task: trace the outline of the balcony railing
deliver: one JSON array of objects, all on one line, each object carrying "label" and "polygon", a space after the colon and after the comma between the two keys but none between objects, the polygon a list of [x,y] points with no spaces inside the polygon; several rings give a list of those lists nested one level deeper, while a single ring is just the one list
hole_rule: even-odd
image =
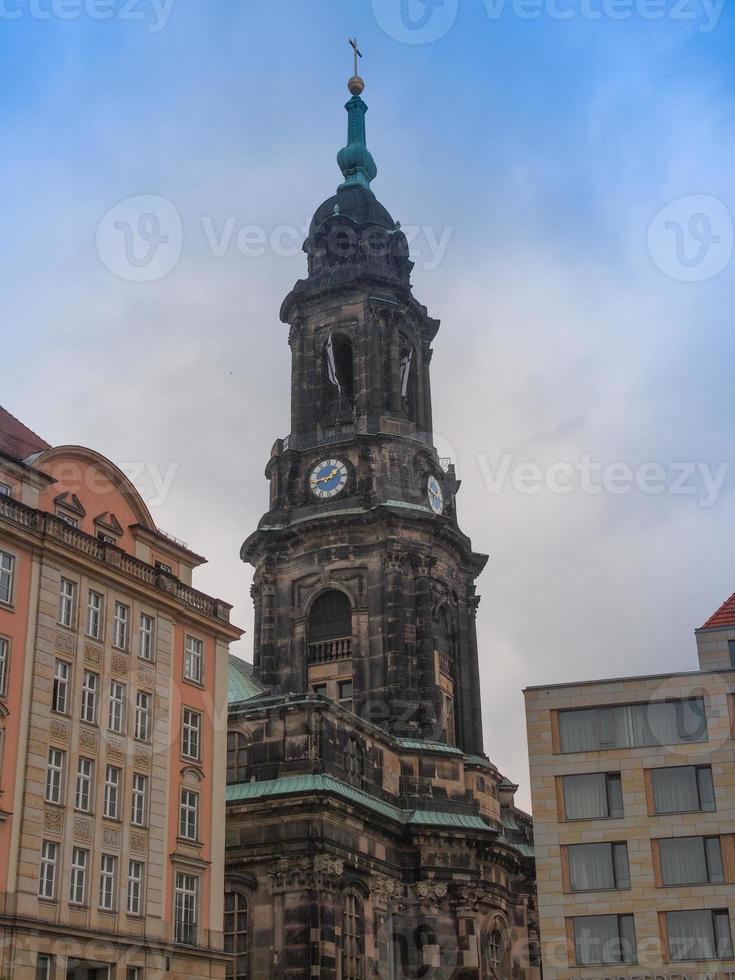
[{"label": "balcony railing", "polygon": [[325,640],[308,644],[308,662],[310,665],[352,658],[352,637],[341,638]]},{"label": "balcony railing", "polygon": [[75,550],[97,560],[113,566],[134,578],[169,594],[205,615],[229,622],[230,606],[183,583],[172,574],[156,568],[127,553],[118,547],[70,526],[54,515],[29,507],[9,497],[0,494],[0,517],[43,536],[59,541]]}]

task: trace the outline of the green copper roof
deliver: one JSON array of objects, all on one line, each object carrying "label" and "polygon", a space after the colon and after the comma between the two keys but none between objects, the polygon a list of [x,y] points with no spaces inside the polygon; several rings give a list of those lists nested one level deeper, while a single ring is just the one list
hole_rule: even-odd
[{"label": "green copper roof", "polygon": [[358,184],[369,190],[371,180],[377,175],[377,166],[366,144],[365,117],[367,106],[357,93],[345,105],[348,115],[348,130],[347,145],[339,151],[337,158],[338,164],[345,179],[343,186]]},{"label": "green copper roof", "polygon": [[394,741],[401,747],[405,749],[456,755],[463,756],[461,749],[441,742],[417,739],[403,738],[398,738]]},{"label": "green copper roof", "polygon": [[251,664],[233,655],[229,655],[228,690],[228,703],[235,703],[248,700],[262,694],[266,689],[253,677]]},{"label": "green copper roof", "polygon": [[283,777],[273,780],[227,785],[226,800],[231,803],[268,797],[313,793],[331,793],[362,806],[398,823],[439,827],[452,827],[492,832],[493,828],[481,817],[476,815],[417,810],[404,810],[323,773]]}]

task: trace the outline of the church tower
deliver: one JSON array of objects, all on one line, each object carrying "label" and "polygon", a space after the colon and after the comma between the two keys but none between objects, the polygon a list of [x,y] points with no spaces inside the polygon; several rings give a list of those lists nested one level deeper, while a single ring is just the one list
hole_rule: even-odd
[{"label": "church tower", "polygon": [[438,323],[412,295],[407,237],[371,191],[377,168],[366,142],[363,91],[355,54],[355,73],[349,82],[347,142],[337,156],[343,180],[312,218],[306,243],[308,277],[297,282],[280,307],[291,350],[291,432],[275,442],[265,471],[270,487],[269,509],[241,549],[242,560],[254,564],[254,665],[231,658],[227,768],[225,947],[234,954],[230,977],[343,980],[539,980],[531,819],[514,805],[515,787],[483,753],[474,584],[486,561],[458,527],[456,503],[459,484],[451,461],[440,459],[433,444],[430,363]]}]

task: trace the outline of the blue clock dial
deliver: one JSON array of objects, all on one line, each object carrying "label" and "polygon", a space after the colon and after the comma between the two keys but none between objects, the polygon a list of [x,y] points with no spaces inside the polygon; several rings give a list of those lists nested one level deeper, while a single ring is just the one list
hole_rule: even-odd
[{"label": "blue clock dial", "polygon": [[312,469],[309,479],[310,490],[317,498],[332,498],[342,491],[347,482],[348,474],[346,465],[343,461],[336,459],[328,459],[320,462]]},{"label": "blue clock dial", "polygon": [[437,478],[432,475],[428,477],[427,486],[427,493],[429,505],[435,514],[442,514],[444,502],[443,500],[443,493]]}]

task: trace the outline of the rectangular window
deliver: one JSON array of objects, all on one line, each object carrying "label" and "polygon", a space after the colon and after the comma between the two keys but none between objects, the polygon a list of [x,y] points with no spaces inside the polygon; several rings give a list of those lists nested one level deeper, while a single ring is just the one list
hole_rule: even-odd
[{"label": "rectangular window", "polygon": [[573,927],[576,965],[595,965],[625,963],[635,963],[637,958],[636,940],[633,915],[596,915],[592,916],[580,916],[573,919]]},{"label": "rectangular window", "polygon": [[182,739],[182,755],[187,758],[198,760],[200,759],[201,737],[201,715],[191,709],[185,708],[183,712]]},{"label": "rectangular window", "polygon": [[46,954],[38,954],[36,961],[35,980],[52,980],[53,974],[53,956]]},{"label": "rectangular window", "polygon": [[191,945],[195,945],[197,937],[197,920],[198,880],[194,875],[176,871],[175,882],[175,942]]},{"label": "rectangular window", "polygon": [[89,852],[83,849],[74,847],[72,853],[72,858],[69,901],[74,904],[83,905],[86,903],[86,886]]},{"label": "rectangular window", "polygon": [[97,718],[97,707],[98,675],[85,669],[83,677],[82,695],[81,720],[95,725]]},{"label": "rectangular window", "polygon": [[173,574],[173,570],[172,566],[157,559],[154,566],[157,570],[162,571],[168,574]]},{"label": "rectangular window", "polygon": [[70,670],[70,665],[64,661],[56,659],[55,666],[52,694],[52,710],[59,713],[64,714],[68,713],[68,697]]},{"label": "rectangular window", "polygon": [[656,841],[660,859],[662,883],[667,886],[706,883],[719,884],[724,883],[724,874],[720,838],[715,836],[709,837],[695,836],[687,837],[661,838]]},{"label": "rectangular window", "polygon": [[203,642],[199,639],[187,634],[185,641],[184,666],[184,679],[198,683],[202,683]]},{"label": "rectangular window", "polygon": [[567,851],[570,887],[572,891],[581,891],[619,889],[630,889],[630,877],[627,848],[626,843],[591,843],[589,844],[569,845]]},{"label": "rectangular window", "polygon": [[143,980],[143,967],[137,967],[133,966],[131,967],[127,967],[126,974],[126,980]]},{"label": "rectangular window", "polygon": [[56,870],[58,855],[58,846],[55,842],[44,841],[42,845],[39,875],[39,897],[53,900],[55,896]]},{"label": "rectangular window", "polygon": [[129,620],[130,616],[130,608],[126,605],[116,600],[114,607],[113,626],[113,646],[124,651],[128,649]]},{"label": "rectangular window", "polygon": [[69,527],[76,529],[78,529],[80,525],[79,520],[75,517],[62,511],[57,511],[55,516],[64,524]]},{"label": "rectangular window", "polygon": [[86,631],[87,635],[98,640],[102,638],[103,624],[103,606],[104,600],[101,594],[90,590],[88,597]]},{"label": "rectangular window", "polygon": [[624,816],[622,788],[620,773],[570,774],[562,778],[565,820],[571,820],[615,818]]},{"label": "rectangular window", "polygon": [[115,907],[117,864],[117,859],[114,855],[102,854],[101,859],[99,896],[99,908],[106,911],[112,911]]},{"label": "rectangular window", "polygon": [[715,811],[715,800],[711,766],[676,766],[651,770],[651,778],[654,813],[659,814],[694,811]]},{"label": "rectangular window", "polygon": [[76,591],[76,584],[72,581],[62,577],[60,583],[59,598],[58,623],[69,628],[73,628],[74,624],[75,599]]},{"label": "rectangular window", "polygon": [[728,910],[700,910],[668,912],[666,918],[670,958],[675,961],[728,959],[733,957],[732,937]]},{"label": "rectangular window", "polygon": [[197,793],[187,789],[182,789],[180,801],[180,819],[179,834],[181,838],[194,841],[198,839],[198,813],[199,797]]},{"label": "rectangular window", "polygon": [[117,733],[123,733],[125,725],[125,686],[118,682],[112,681],[110,687],[110,692],[108,716],[108,726],[109,730]]},{"label": "rectangular window", "polygon": [[140,826],[144,826],[147,821],[147,777],[141,774],[133,773],[133,779],[132,800],[131,823]]},{"label": "rectangular window", "polygon": [[145,613],[141,613],[139,627],[139,658],[149,661],[153,660],[154,642],[154,634],[155,622],[153,617]]},{"label": "rectangular window", "polygon": [[352,680],[343,680],[338,682],[338,697],[340,704],[351,709],[352,705],[353,689],[353,684]]},{"label": "rectangular window", "polygon": [[15,567],[15,560],[13,555],[0,551],[0,603],[8,604],[12,604]]},{"label": "rectangular window", "polygon": [[65,754],[62,750],[51,748],[48,751],[48,759],[46,785],[46,802],[57,804],[62,803],[64,766],[64,760]]},{"label": "rectangular window", "polygon": [[129,867],[127,893],[127,912],[131,915],[141,915],[143,911],[143,896],[144,866],[142,862],[135,860],[130,860]]},{"label": "rectangular window", "polygon": [[147,693],[138,691],[136,695],[136,704],[134,734],[135,739],[141,741],[145,742],[149,741],[150,731],[151,695]]},{"label": "rectangular window", "polygon": [[121,769],[107,764],[104,791],[104,816],[109,819],[119,819],[120,807],[120,795]]},{"label": "rectangular window", "polygon": [[560,749],[564,753],[617,748],[628,748],[699,742],[707,741],[707,729],[704,702],[701,697],[674,701],[640,703],[607,707],[562,710],[558,712]]},{"label": "rectangular window", "polygon": [[94,766],[94,762],[90,759],[82,757],[78,758],[75,797],[75,805],[76,809],[85,812],[91,812]]},{"label": "rectangular window", "polygon": [[0,483],[0,496],[11,497],[12,495],[12,489],[10,485],[4,483]]},{"label": "rectangular window", "polygon": [[5,696],[7,692],[7,685],[9,661],[9,655],[10,645],[7,639],[0,637],[0,696]]}]

